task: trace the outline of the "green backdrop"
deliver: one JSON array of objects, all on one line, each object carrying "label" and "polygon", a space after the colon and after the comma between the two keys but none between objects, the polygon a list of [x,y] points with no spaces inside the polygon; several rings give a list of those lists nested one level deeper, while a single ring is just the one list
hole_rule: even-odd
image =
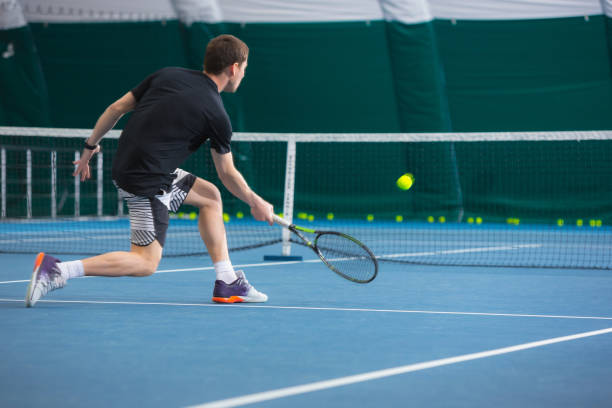
[{"label": "green backdrop", "polygon": [[[435,21],[411,25],[381,21],[361,22],[278,24],[194,24],[188,27],[176,21],[139,23],[31,24],[24,29],[0,31],[2,45],[12,42],[28,50],[22,59],[0,62],[2,91],[0,125],[91,127],[105,107],[141,81],[149,73],[164,66],[175,65],[200,69],[207,40],[224,31],[241,37],[251,49],[247,75],[237,95],[223,95],[235,131],[258,132],[409,132],[575,130],[612,129],[612,94],[610,18],[602,16],[555,19],[504,21]],[[401,210],[406,217],[444,216],[453,221],[480,215],[501,219],[516,217],[552,222],[559,217],[590,217],[610,221],[612,191],[609,142],[575,144],[558,151],[550,151],[550,145],[489,143],[359,146],[348,152],[346,144],[325,148],[315,145],[299,147],[296,211],[338,207],[348,213],[372,212],[388,218]],[[255,190],[281,206],[284,146],[273,147],[273,159],[265,159],[261,146],[240,146],[239,164]],[[393,182],[404,172],[413,172],[418,180],[408,195],[398,191]],[[213,178],[212,173],[193,161],[185,166]],[[335,167],[312,164],[317,155],[324,155]],[[265,167],[261,160],[274,160],[274,177]],[[363,180],[359,190],[341,181]],[[228,198],[228,210],[242,207]],[[314,178],[319,178],[319,184],[307,184]],[[205,149],[197,153],[205,161]],[[114,203],[104,204],[112,211]]]}]

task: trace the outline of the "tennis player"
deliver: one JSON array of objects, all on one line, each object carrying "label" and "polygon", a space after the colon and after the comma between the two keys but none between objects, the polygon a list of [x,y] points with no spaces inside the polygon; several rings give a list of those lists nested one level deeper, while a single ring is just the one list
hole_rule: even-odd
[{"label": "tennis player", "polygon": [[216,276],[212,299],[216,302],[266,302],[268,297],[251,286],[242,271],[235,271],[230,261],[222,212],[222,202],[220,192],[213,184],[178,167],[208,139],[211,147],[211,154],[220,180],[230,192],[250,206],[253,218],[273,224],[273,207],[249,188],[248,184],[234,165],[230,145],[232,128],[219,92],[236,92],[245,74],[249,50],[245,43],[232,35],[221,35],[211,40],[207,46],[203,72],[173,67],[159,70],[148,77],[132,90],[110,105],[98,119],[91,136],[86,140],[80,160],[73,162],[76,166],[74,174],[83,180],[90,179],[89,161],[100,149],[98,143],[126,112],[132,113],[119,139],[117,151],[113,161],[112,176],[120,196],[126,201],[129,211],[131,234],[131,252],[112,252],[81,260],[63,262],[42,252],[37,256],[25,301],[29,308],[50,291],[63,287],[69,279],[82,276],[149,276],[155,272],[161,259],[169,220],[169,211],[176,211],[184,203],[199,207],[198,228],[213,262]]}]

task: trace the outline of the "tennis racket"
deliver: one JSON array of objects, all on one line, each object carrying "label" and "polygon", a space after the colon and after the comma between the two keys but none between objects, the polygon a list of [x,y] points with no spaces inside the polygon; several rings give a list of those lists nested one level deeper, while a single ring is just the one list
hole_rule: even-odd
[{"label": "tennis racket", "polygon": [[[344,278],[357,283],[368,283],[376,278],[378,271],[378,262],[371,250],[355,238],[343,233],[332,231],[319,231],[298,226],[274,215],[274,221],[275,223],[288,229],[300,239],[300,243],[312,249],[323,262],[328,267],[337,274]],[[302,232],[312,234],[315,236],[311,242]]]}]

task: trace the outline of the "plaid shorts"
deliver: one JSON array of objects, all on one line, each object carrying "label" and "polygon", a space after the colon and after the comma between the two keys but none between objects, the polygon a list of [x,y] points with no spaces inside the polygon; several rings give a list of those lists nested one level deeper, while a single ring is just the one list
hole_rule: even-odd
[{"label": "plaid shorts", "polygon": [[129,212],[131,236],[131,243],[138,246],[146,246],[157,240],[163,248],[169,221],[169,211],[176,212],[184,201],[196,180],[194,175],[178,168],[174,173],[176,176],[169,192],[163,192],[153,197],[137,196],[122,189],[115,184],[118,190],[120,197],[126,201]]}]

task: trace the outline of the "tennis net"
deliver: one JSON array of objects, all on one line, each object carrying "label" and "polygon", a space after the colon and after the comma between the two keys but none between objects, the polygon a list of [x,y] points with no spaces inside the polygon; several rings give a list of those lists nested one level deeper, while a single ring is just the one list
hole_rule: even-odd
[{"label": "tennis net", "polygon": [[[308,227],[343,231],[365,242],[381,261],[423,264],[585,268],[612,269],[612,132],[608,131],[565,132],[372,134],[288,134],[236,133],[231,144],[236,164],[255,191],[274,204],[277,211]],[[92,160],[92,180],[83,183],[71,176],[73,165],[90,130],[0,127],[1,206],[0,251],[90,254],[129,249],[129,224],[126,207],[120,202],[109,175],[119,132],[114,130],[102,140],[103,153]],[[182,167],[220,186],[224,201],[224,216],[231,251],[282,243],[285,256],[292,250],[286,234],[250,218],[249,208],[226,192],[217,178],[208,149],[200,149]],[[206,254],[197,229],[197,209],[187,207],[172,215],[164,252],[171,256]],[[407,190],[399,189],[395,180],[408,172],[414,184]]]}]

